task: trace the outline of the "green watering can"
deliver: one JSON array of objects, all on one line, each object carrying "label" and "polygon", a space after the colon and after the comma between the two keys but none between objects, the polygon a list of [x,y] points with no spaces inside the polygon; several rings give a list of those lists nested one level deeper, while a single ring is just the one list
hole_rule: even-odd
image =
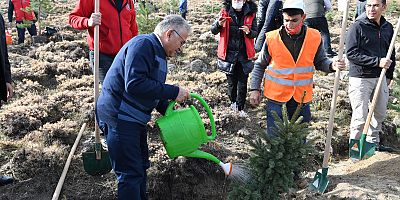
[{"label": "green watering can", "polygon": [[210,120],[211,128],[211,135],[207,135],[204,124],[196,108],[192,104],[187,108],[175,110],[173,109],[176,103],[175,101],[170,102],[167,108],[165,115],[157,120],[156,123],[160,129],[160,135],[167,153],[171,159],[181,156],[207,159],[221,166],[227,176],[231,175],[232,169],[232,163],[224,163],[211,154],[198,150],[201,144],[203,144],[215,139],[216,135],[216,126],[212,112],[209,106],[201,96],[194,93],[190,93],[190,96],[198,100],[205,109]]}]

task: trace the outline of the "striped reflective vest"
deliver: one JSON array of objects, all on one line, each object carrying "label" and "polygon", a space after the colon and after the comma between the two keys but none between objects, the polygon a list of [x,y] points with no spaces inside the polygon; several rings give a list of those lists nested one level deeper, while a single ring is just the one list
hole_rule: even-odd
[{"label": "striped reflective vest", "polygon": [[[220,32],[220,39],[219,41],[217,55],[219,59],[225,60],[229,38],[229,21],[227,21],[223,26]],[[254,38],[250,38],[246,36],[244,37],[246,48],[246,50],[247,56],[249,60],[255,57],[254,40]],[[256,14],[257,13],[252,13],[252,14],[244,16],[244,25],[249,25],[250,30],[251,28],[252,22]],[[222,17],[229,17],[229,14],[225,9],[221,9],[220,13]]]},{"label": "striped reflective vest", "polygon": [[23,10],[26,9],[28,7],[30,7],[30,0],[12,0],[12,1],[14,8],[15,15],[16,21],[20,21],[27,20],[31,21],[35,19],[35,15],[33,11],[30,11],[30,12]]},{"label": "striped reflective vest", "polygon": [[312,100],[313,76],[315,70],[314,63],[314,58],[321,42],[321,38],[320,34],[317,30],[307,27],[304,41],[297,60],[296,62],[283,42],[279,34],[280,29],[269,32],[266,35],[266,41],[268,45],[268,51],[271,57],[271,61],[264,74],[264,95],[269,99],[279,102],[287,102],[293,97],[296,102],[301,102],[305,90],[306,94],[303,103],[307,103]]}]

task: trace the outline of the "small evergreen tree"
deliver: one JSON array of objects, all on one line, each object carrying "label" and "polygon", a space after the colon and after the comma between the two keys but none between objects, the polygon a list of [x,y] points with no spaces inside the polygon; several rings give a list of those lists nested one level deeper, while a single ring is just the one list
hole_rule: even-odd
[{"label": "small evergreen tree", "polygon": [[306,165],[307,161],[306,157],[310,154],[312,150],[311,141],[307,142],[304,141],[309,132],[308,123],[302,123],[302,117],[298,117],[301,109],[302,104],[300,104],[292,118],[288,118],[286,106],[283,106],[283,119],[280,119],[276,113],[273,112],[276,126],[273,130],[278,137],[270,137],[264,132],[259,134],[259,137],[254,141],[250,141],[250,145],[253,147],[251,156],[249,161],[250,173],[252,177],[248,183],[242,184],[235,183],[232,190],[229,194],[229,199],[256,199],[266,199],[270,200],[274,199],[278,199],[280,194],[288,191],[294,182],[293,177],[293,172],[301,170]]},{"label": "small evergreen tree", "polygon": [[137,15],[136,19],[138,24],[139,32],[139,33],[144,34],[150,33],[154,31],[154,29],[161,19],[159,17],[151,16],[151,13],[154,13],[155,9],[153,5],[144,1],[140,1],[139,4],[139,8],[137,8]]}]

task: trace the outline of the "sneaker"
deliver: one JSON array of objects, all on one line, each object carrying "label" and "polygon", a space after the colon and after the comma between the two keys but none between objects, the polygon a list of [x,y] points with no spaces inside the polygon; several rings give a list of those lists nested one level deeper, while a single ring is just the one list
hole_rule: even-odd
[{"label": "sneaker", "polygon": [[240,110],[239,113],[239,117],[246,118],[248,117],[248,115],[244,110]]},{"label": "sneaker", "polygon": [[238,111],[237,105],[235,101],[234,104],[233,102],[230,106],[230,109],[234,111],[234,112]]}]

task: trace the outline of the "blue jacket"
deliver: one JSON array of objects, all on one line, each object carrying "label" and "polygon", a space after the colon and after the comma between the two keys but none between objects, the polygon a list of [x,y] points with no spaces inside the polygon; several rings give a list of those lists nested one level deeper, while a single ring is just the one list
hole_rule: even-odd
[{"label": "blue jacket", "polygon": [[154,33],[150,34],[136,36],[124,45],[115,57],[114,61],[107,74],[104,81],[102,91],[98,99],[96,108],[99,119],[107,124],[116,127],[117,119],[145,124],[151,119],[151,111],[155,108],[163,114],[168,104],[168,100],[176,99],[179,92],[179,87],[171,85],[165,84],[167,72],[167,64],[166,55],[164,49]]}]

